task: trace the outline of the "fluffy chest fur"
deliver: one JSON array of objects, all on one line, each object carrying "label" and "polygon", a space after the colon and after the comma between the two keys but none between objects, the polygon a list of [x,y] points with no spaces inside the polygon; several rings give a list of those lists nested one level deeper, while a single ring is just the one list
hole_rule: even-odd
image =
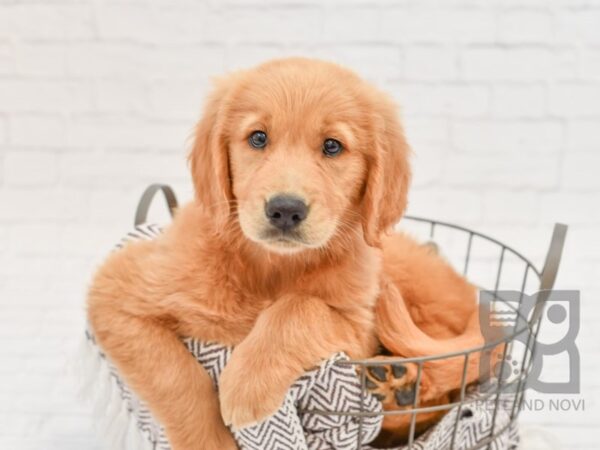
[{"label": "fluffy chest fur", "polygon": [[372,333],[373,309],[379,290],[380,252],[360,241],[347,243],[342,254],[331,253],[326,248],[309,255],[303,254],[293,258],[267,253],[245,239],[234,228],[216,236],[209,218],[196,204],[189,204],[180,210],[173,224],[157,242],[138,244],[147,247],[148,256],[137,261],[147,265],[142,271],[147,278],[148,291],[143,295],[152,295],[162,312],[160,319],[171,326],[181,336],[201,337],[230,345],[236,345],[250,332],[260,312],[271,306],[276,300],[291,295],[321,299],[344,321],[350,321],[361,335]]}]

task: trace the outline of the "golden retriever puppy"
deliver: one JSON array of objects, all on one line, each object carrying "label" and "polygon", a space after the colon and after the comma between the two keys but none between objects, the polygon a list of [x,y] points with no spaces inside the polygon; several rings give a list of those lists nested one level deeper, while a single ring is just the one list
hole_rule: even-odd
[{"label": "golden retriever puppy", "polygon": [[[436,332],[443,338],[464,330],[473,304],[446,315],[448,291],[454,303],[460,303],[465,280],[447,278],[456,286],[430,285],[426,280],[439,266],[427,267],[427,260],[437,258],[423,248],[417,274],[411,270],[411,258],[395,258],[405,237],[385,238],[385,232],[399,220],[405,208],[410,177],[407,144],[392,101],[349,71],[331,63],[297,58],[271,61],[251,70],[238,72],[220,81],[209,99],[189,158],[195,189],[195,200],[179,210],[172,225],[156,241],[131,243],[111,255],[97,273],[89,291],[88,318],[98,341],[133,389],[144,399],[164,427],[174,450],[235,449],[235,443],[226,426],[237,428],[260,422],[279,408],[289,387],[305,371],[339,350],[357,359],[375,355],[378,345],[375,313],[378,296],[387,297],[381,303],[383,309],[404,308],[418,316],[417,323]],[[232,356],[220,378],[218,397],[207,373],[180,343],[183,336],[235,346]],[[381,322],[393,329],[383,335],[393,340],[403,330],[390,323]],[[409,304],[400,298],[410,284]],[[405,351],[404,344],[391,351]]]}]

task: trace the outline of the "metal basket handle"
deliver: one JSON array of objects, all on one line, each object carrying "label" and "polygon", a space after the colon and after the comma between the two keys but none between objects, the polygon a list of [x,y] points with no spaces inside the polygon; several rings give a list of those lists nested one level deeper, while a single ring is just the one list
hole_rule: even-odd
[{"label": "metal basket handle", "polygon": [[568,227],[564,224],[557,223],[554,227],[553,233],[550,245],[541,274],[540,281],[540,292],[537,299],[535,308],[532,317],[532,323],[535,323],[541,316],[544,310],[544,306],[550,295],[550,291],[554,286],[560,264]]},{"label": "metal basket handle", "polygon": [[161,190],[163,192],[171,217],[173,217],[176,209],[178,206],[178,202],[175,194],[173,190],[169,185],[163,184],[151,184],[144,192],[141,197],[136,210],[134,221],[134,225],[137,226],[146,223],[148,212],[156,193]]}]

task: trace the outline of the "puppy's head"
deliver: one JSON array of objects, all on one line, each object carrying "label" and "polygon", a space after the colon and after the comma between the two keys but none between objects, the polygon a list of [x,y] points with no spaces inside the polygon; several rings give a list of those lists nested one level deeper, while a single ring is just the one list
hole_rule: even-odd
[{"label": "puppy's head", "polygon": [[393,105],[387,97],[349,71],[331,63],[295,58],[269,62],[251,70],[236,73],[220,81],[207,104],[204,116],[197,128],[196,139],[190,158],[197,198],[213,213],[216,221],[237,218],[245,237],[272,251],[286,253],[327,246],[334,235],[357,229],[354,225],[360,223],[367,243],[377,246],[380,233],[399,219],[405,207],[410,173],[407,159],[409,151]]}]

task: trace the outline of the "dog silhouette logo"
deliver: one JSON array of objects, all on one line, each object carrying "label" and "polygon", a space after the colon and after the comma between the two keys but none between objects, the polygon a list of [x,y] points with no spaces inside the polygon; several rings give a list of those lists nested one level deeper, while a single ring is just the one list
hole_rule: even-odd
[{"label": "dog silhouette logo", "polygon": [[[481,377],[487,382],[483,385],[502,385],[504,392],[515,392],[523,387],[524,377],[528,377],[526,387],[541,393],[564,394],[576,394],[580,392],[580,355],[576,343],[580,325],[580,292],[572,290],[554,290],[550,291],[540,291],[530,295],[517,291],[481,291],[479,315],[481,330],[486,344],[500,343],[484,352],[481,359]],[[548,371],[543,370],[546,364],[553,366],[552,375],[560,375],[558,367],[562,367],[564,373],[556,379],[549,379]],[[507,342],[507,347],[505,352],[502,342]],[[551,363],[554,357],[559,363]]]}]

